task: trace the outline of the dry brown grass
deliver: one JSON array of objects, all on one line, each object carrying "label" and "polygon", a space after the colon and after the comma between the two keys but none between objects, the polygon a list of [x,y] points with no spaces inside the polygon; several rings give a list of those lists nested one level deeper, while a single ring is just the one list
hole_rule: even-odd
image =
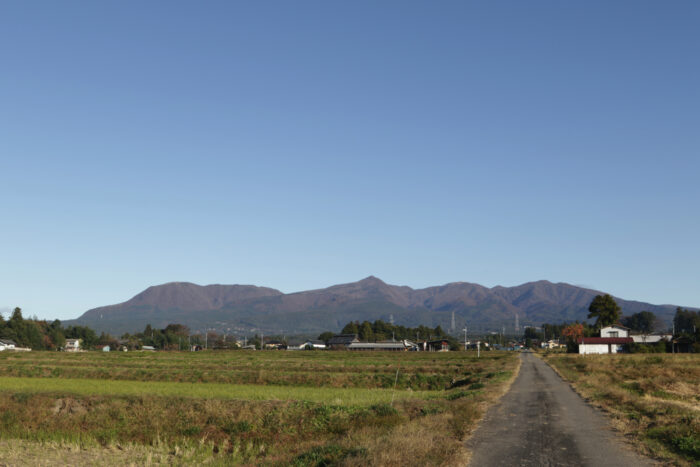
[{"label": "dry brown grass", "polygon": [[635,445],[642,453],[656,458],[669,465],[700,465],[700,355],[690,354],[628,354],[585,356],[575,354],[557,355],[549,354],[544,357],[563,378],[571,382],[575,389],[592,403],[608,411],[613,426],[635,441]]},{"label": "dry brown grass", "polygon": [[[113,465],[179,464],[248,465],[423,465],[460,465],[466,463],[467,455],[463,443],[485,411],[507,388],[514,378],[519,361],[515,354],[490,352],[478,359],[462,353],[430,356],[403,355],[387,356],[314,354],[307,365],[344,367],[344,379],[361,392],[361,383],[369,381],[365,374],[370,367],[382,367],[381,373],[394,375],[397,364],[410,369],[411,381],[433,374],[450,374],[450,387],[424,392],[420,396],[394,400],[393,404],[370,402],[351,404],[302,400],[244,400],[146,395],[118,395],[103,391],[95,393],[63,393],[54,387],[49,391],[40,389],[48,379],[45,375],[25,379],[37,385],[24,392],[0,390],[0,438],[7,444],[6,455],[0,448],[0,465],[39,465],[53,463],[58,459],[70,464],[110,464],[101,460],[100,455],[115,459]],[[281,387],[294,390],[286,373],[287,353],[279,353],[281,359],[275,369],[273,355],[255,357],[265,366],[266,379],[279,374]],[[167,361],[178,356],[142,360],[162,364],[161,373],[168,374]],[[51,382],[69,381],[58,375]],[[197,356],[198,361],[211,364],[202,356]],[[212,360],[220,361],[221,356],[213,355]],[[48,360],[56,357],[39,355]],[[125,363],[136,364],[131,358]]]},{"label": "dry brown grass", "polygon": [[0,440],[0,466],[44,466],[48,467],[58,465],[97,465],[109,467],[116,466],[184,465],[192,465],[203,460],[200,456],[193,455],[195,451],[169,450],[162,448],[133,445],[102,447],[82,447],[78,444],[63,442],[36,442],[14,439]]}]

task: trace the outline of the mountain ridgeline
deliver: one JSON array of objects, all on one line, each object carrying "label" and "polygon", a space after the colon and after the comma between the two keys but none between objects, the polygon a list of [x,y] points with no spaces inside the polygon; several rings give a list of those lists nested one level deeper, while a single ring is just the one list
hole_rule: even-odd
[{"label": "mountain ridgeline", "polygon": [[[357,282],[332,286],[327,288],[286,294],[274,289],[249,285],[199,285],[183,282],[176,282],[150,287],[126,302],[89,310],[77,319],[66,321],[67,325],[83,325],[115,335],[143,330],[147,323],[160,329],[171,323],[185,324],[194,332],[209,329],[237,334],[259,332],[270,334],[312,334],[330,330],[337,331],[350,321],[373,321],[379,319],[406,326],[442,326],[446,331],[452,328],[453,312],[456,331],[462,330],[467,325],[470,331],[514,331],[516,315],[520,326],[586,320],[590,301],[601,292],[568,284],[543,281],[532,282],[513,287],[485,287],[474,283],[458,282],[421,289],[392,285],[372,276]],[[663,324],[670,324],[676,305],[655,305],[615,298],[626,316],[644,310],[654,312]]]}]

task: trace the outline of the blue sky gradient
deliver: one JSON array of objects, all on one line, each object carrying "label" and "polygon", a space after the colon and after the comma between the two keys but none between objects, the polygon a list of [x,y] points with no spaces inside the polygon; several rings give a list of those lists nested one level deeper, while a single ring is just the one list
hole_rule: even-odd
[{"label": "blue sky gradient", "polygon": [[148,286],[171,281],[257,284],[290,292],[357,280],[372,274],[390,283],[421,287],[459,281],[508,286],[539,279],[589,286],[629,299],[700,307],[700,2],[634,1],[610,2],[338,2],[316,1],[288,2],[1,2],[0,16],[0,308],[18,306],[42,318],[73,319],[89,308],[124,301]]}]

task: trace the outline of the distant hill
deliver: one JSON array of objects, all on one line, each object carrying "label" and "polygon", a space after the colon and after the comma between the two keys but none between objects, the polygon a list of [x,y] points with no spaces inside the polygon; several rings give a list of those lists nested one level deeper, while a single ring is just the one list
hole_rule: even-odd
[{"label": "distant hill", "polygon": [[[185,282],[176,282],[150,287],[126,302],[89,310],[77,319],[66,321],[65,325],[78,324],[116,335],[141,331],[148,324],[160,329],[171,323],[181,323],[193,330],[213,329],[237,334],[258,332],[281,334],[317,333],[328,330],[339,331],[347,322],[380,319],[412,327],[422,324],[450,329],[453,311],[457,331],[465,326],[474,331],[513,331],[517,314],[520,326],[539,325],[544,322],[556,323],[586,319],[588,307],[594,296],[602,292],[566,284],[543,281],[532,282],[513,287],[485,287],[474,283],[458,282],[422,289],[391,285],[371,276],[357,282],[337,285],[322,289],[286,294],[274,289],[249,285],[212,285],[202,286]],[[645,310],[654,312],[664,323],[671,323],[676,305],[657,305],[615,298],[626,315]]]}]

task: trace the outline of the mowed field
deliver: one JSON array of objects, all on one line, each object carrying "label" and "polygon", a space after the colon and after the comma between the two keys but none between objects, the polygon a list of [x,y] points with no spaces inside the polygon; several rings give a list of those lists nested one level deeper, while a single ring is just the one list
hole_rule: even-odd
[{"label": "mowed field", "polygon": [[102,463],[107,464],[174,464],[357,465],[421,464],[450,465],[464,463],[468,455],[462,444],[488,406],[504,392],[520,365],[516,353],[484,352],[478,360],[475,353],[271,351],[196,352],[62,353],[54,352],[0,353],[0,464]]},{"label": "mowed field", "polygon": [[634,440],[641,452],[666,462],[671,465],[700,465],[700,354],[628,354],[606,355],[546,354],[544,358],[551,365],[567,380],[572,382],[577,391],[592,402],[606,410],[612,419],[613,426]]}]

